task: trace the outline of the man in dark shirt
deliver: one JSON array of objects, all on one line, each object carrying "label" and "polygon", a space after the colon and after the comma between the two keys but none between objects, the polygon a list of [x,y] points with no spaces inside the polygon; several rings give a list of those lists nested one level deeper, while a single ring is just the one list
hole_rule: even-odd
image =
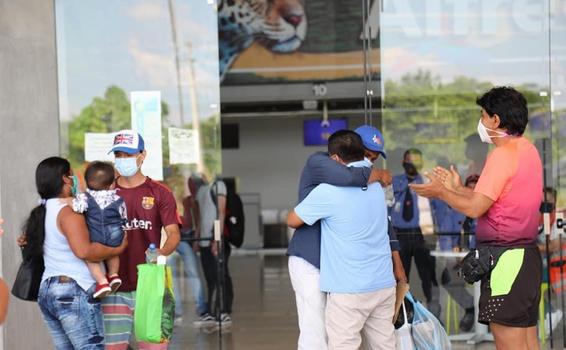
[{"label": "man in dark shirt", "polygon": [[430,251],[426,246],[420,226],[420,214],[417,195],[408,185],[413,184],[423,184],[423,178],[419,172],[424,164],[421,151],[417,149],[408,149],[403,155],[403,163],[404,173],[393,176],[393,185],[395,201],[390,211],[392,223],[399,238],[401,259],[406,273],[410,276],[411,262],[414,256],[415,263],[429,310],[438,317],[440,313],[440,305],[438,301],[438,285],[435,272],[435,259],[430,255]]},{"label": "man in dark shirt", "polygon": [[[287,253],[289,257],[289,272],[296,298],[300,332],[298,343],[298,349],[313,349],[322,350],[327,349],[327,341],[324,316],[326,301],[326,294],[321,292],[319,282],[321,231],[320,221],[311,226],[305,224],[296,230],[290,242]],[[321,183],[326,183],[338,186],[350,187],[365,187],[369,183],[378,181],[385,185],[391,184],[391,176],[388,171],[368,168],[349,168],[331,159],[327,152],[317,152],[309,157],[301,175],[299,187],[299,202],[305,199],[310,192]],[[404,280],[404,276],[395,276]],[[392,249],[396,248],[392,244]]]},{"label": "man in dark shirt", "polygon": [[[175,251],[180,240],[179,219],[175,199],[171,191],[163,185],[144,175],[141,170],[141,165],[145,159],[146,153],[143,138],[137,132],[130,130],[122,130],[116,135],[111,152],[116,156],[115,166],[120,176],[116,182],[117,193],[126,202],[128,221],[124,227],[128,234],[128,246],[120,258],[120,273],[123,283],[119,290],[103,299],[103,306],[106,349],[127,350],[134,319],[133,315],[135,303],[137,282],[137,266],[146,262],[146,249],[152,243],[159,248],[163,229],[167,237],[162,247],[158,249],[158,255],[168,256]],[[153,344],[155,349],[167,349],[167,343]],[[141,347],[148,346],[138,343]]]}]

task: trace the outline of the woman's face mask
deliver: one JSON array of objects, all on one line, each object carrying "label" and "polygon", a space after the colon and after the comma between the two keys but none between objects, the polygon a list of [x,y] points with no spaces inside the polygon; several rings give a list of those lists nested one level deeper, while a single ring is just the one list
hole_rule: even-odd
[{"label": "woman's face mask", "polygon": [[68,177],[72,180],[71,190],[72,196],[75,196],[78,192],[79,181],[77,176],[76,175],[72,175]]},{"label": "woman's face mask", "polygon": [[138,157],[126,157],[122,158],[116,158],[115,161],[115,167],[121,176],[126,177],[130,177],[134,175],[138,172],[139,168],[138,164],[137,166],[137,161]]}]

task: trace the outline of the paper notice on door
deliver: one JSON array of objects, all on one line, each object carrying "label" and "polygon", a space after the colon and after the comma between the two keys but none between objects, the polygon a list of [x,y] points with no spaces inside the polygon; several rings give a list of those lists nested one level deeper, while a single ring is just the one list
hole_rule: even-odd
[{"label": "paper notice on door", "polygon": [[169,164],[197,164],[199,159],[199,136],[197,132],[190,129],[170,128],[168,129],[169,149],[170,152],[169,157]]},{"label": "paper notice on door", "polygon": [[96,161],[114,161],[114,157],[113,153],[108,154],[112,147],[115,133],[85,133],[84,150],[84,157],[85,161],[89,162]]},{"label": "paper notice on door", "polygon": [[161,111],[161,91],[133,91],[131,94],[131,107],[132,129],[138,132],[144,138],[146,151],[147,152],[145,160],[142,166],[142,172],[148,176],[155,180],[163,180],[162,134]]}]

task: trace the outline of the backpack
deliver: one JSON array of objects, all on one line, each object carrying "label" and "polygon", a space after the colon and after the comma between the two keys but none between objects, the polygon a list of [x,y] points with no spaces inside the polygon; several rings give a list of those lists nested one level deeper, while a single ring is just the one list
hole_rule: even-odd
[{"label": "backpack", "polygon": [[[244,240],[245,224],[245,219],[244,215],[243,204],[239,195],[233,191],[230,191],[227,187],[226,206],[226,212],[224,224],[224,229],[223,233],[228,242],[238,248],[242,246]],[[215,187],[213,183],[211,187],[210,194],[215,205],[217,207],[216,196],[214,192]]]}]

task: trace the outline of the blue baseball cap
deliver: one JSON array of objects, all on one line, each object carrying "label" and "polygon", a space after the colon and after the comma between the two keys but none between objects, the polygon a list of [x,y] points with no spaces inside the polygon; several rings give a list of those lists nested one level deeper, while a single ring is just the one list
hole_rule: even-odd
[{"label": "blue baseball cap", "polygon": [[129,154],[134,154],[142,152],[145,150],[145,144],[142,136],[138,133],[132,130],[120,130],[116,135],[114,139],[113,146],[109,153],[118,152],[123,152]]},{"label": "blue baseball cap", "polygon": [[363,142],[365,148],[375,152],[379,152],[385,159],[387,158],[384,149],[384,139],[380,131],[376,128],[372,126],[367,125],[363,125],[355,129],[355,131],[361,138]]}]

